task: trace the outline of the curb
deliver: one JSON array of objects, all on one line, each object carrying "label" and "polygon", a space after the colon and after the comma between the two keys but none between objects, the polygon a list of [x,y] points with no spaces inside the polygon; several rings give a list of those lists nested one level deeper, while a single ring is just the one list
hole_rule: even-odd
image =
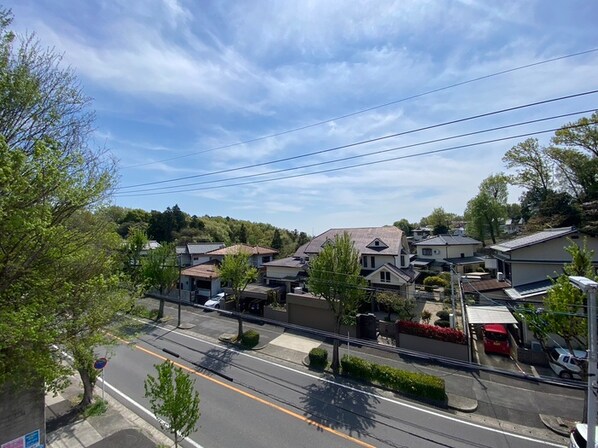
[{"label": "curb", "polygon": [[575,427],[576,422],[558,417],[542,414],[538,414],[543,424],[549,429],[557,434],[568,437],[570,433]]}]

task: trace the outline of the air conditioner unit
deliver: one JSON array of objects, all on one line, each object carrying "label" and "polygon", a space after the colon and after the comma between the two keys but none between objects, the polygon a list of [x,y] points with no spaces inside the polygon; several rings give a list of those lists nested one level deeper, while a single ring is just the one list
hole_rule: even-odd
[{"label": "air conditioner unit", "polygon": [[505,281],[505,276],[503,272],[497,272],[496,277],[497,281]]},{"label": "air conditioner unit", "polygon": [[300,287],[294,287],[293,289],[293,293],[296,294],[302,294],[303,292],[302,288]]}]

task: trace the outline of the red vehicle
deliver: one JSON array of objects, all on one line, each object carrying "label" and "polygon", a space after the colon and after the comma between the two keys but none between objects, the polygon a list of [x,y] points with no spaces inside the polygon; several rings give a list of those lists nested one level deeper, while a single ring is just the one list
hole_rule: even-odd
[{"label": "red vehicle", "polygon": [[508,334],[506,327],[501,324],[488,324],[483,326],[483,333],[484,351],[487,353],[495,353],[510,356],[510,346]]}]

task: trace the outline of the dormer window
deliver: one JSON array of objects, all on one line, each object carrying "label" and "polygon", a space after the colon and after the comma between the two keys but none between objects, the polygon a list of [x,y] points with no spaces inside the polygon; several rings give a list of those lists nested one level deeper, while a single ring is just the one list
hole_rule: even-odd
[{"label": "dormer window", "polygon": [[373,249],[377,251],[380,251],[389,247],[388,245],[378,238],[376,238],[376,239],[370,242],[366,247]]}]

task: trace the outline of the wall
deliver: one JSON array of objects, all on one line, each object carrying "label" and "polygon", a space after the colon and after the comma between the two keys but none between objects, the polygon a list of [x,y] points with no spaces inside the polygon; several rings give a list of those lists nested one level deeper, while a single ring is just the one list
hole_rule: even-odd
[{"label": "wall", "polygon": [[445,342],[432,339],[415,336],[403,333],[399,333],[397,339],[397,347],[401,348],[435,355],[464,361],[468,361],[468,345],[464,344],[458,344],[449,342]]},{"label": "wall", "polygon": [[267,307],[264,307],[264,318],[287,323],[288,321],[288,314],[286,310],[283,310],[273,309],[269,306],[265,306]]},{"label": "wall", "polygon": [[[335,320],[334,314],[330,309],[326,300],[307,294],[295,294],[289,293],[286,297],[287,310],[289,323],[330,332],[334,332]],[[348,330],[351,337],[355,337],[356,331],[355,326],[347,327],[342,326],[341,329],[341,335],[346,336]]]},{"label": "wall", "polygon": [[[6,443],[25,436],[34,431],[39,430],[39,443],[45,445],[45,394],[42,385],[38,388],[15,392],[9,387],[4,387],[0,392],[0,446]],[[26,446],[23,442],[23,445],[15,445],[18,446]]]}]

